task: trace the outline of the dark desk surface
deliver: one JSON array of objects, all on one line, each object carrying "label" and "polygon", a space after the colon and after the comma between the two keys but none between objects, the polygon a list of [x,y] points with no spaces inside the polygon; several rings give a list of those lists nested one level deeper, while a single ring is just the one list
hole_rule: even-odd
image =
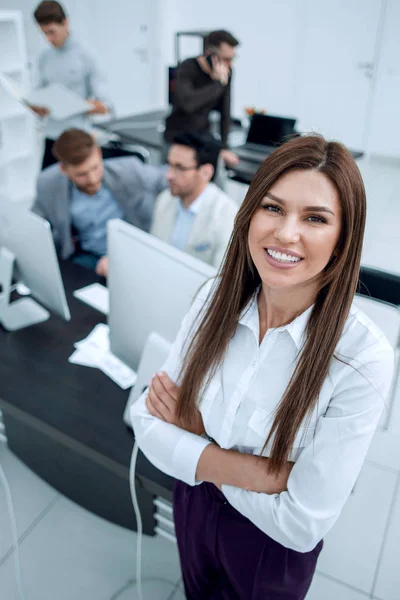
[{"label": "dark desk surface", "polygon": [[[123,391],[99,370],[69,363],[68,358],[74,350],[73,344],[87,336],[96,324],[105,320],[101,313],[73,297],[73,291],[100,279],[94,273],[68,262],[63,262],[61,268],[72,317],[70,323],[52,315],[47,322],[15,332],[6,332],[0,325],[0,404],[9,404],[40,420],[92,450],[128,469],[134,441],[133,433],[123,422],[122,417],[129,391]],[[172,480],[152,466],[143,455],[139,453],[137,471],[168,490],[172,490]]]},{"label": "dark desk surface", "polygon": [[[152,149],[159,150],[162,148],[163,141],[164,121],[170,109],[164,110],[154,111],[112,120],[97,125],[97,127],[118,135],[123,143],[136,143]],[[242,127],[232,122],[231,131],[242,131]],[[218,127],[218,121],[210,125],[213,131]]]},{"label": "dark desk surface", "polygon": [[[266,156],[261,158],[259,162],[248,161],[246,160],[241,160],[235,167],[228,170],[228,176],[233,180],[245,184],[249,185],[264,160],[265,160]],[[361,158],[365,154],[360,151],[349,150],[355,159]]]},{"label": "dark desk surface", "polygon": [[[154,111],[112,120],[101,124],[99,127],[108,131],[119,135],[122,142],[131,143],[136,143],[152,149],[160,150],[162,146],[163,134],[163,122],[168,111],[163,110],[161,111]],[[261,157],[259,162],[255,162],[242,160],[238,165],[228,171],[230,179],[246,184],[250,184],[255,174],[265,158]],[[355,159],[362,157],[364,153],[360,151],[350,150]],[[238,131],[243,129],[236,125],[230,129]]]},{"label": "dark desk surface", "polygon": [[162,146],[163,134],[163,124],[166,116],[169,111],[163,110],[159,110],[118,119],[114,119],[96,126],[100,128],[112,133],[117,133],[120,137],[122,142],[139,144],[153,149],[160,150]]}]

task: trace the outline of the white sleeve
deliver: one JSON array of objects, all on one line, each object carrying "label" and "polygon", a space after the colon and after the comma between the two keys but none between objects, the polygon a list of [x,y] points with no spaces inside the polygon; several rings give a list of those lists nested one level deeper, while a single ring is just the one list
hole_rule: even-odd
[{"label": "white sleeve", "polygon": [[[147,390],[131,407],[130,416],[138,445],[150,462],[163,472],[190,485],[196,485],[195,475],[199,458],[205,448],[210,442],[205,438],[186,431],[152,416],[147,409],[145,402],[147,395]],[[193,334],[192,327],[209,297],[214,279],[205,284],[196,297],[189,312],[184,319],[176,339],[172,347],[168,358],[162,368],[174,382],[177,382],[183,359],[182,351],[186,348],[186,344],[189,334]]]},{"label": "white sleeve", "polygon": [[375,346],[361,353],[344,371],[344,375],[336,387],[325,416],[319,418],[314,439],[303,449],[291,472],[286,491],[280,494],[269,495],[242,490],[231,486],[222,485],[222,490],[230,504],[272,538],[286,547],[302,552],[311,551],[326,534],[337,519],[356,482],[383,409],[393,373],[393,350],[388,346]]}]

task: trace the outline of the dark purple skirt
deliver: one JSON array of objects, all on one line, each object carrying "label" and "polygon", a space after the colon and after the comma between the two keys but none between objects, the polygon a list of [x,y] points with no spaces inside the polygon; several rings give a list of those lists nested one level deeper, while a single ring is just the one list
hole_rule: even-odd
[{"label": "dark purple skirt", "polygon": [[283,546],[266,535],[228,503],[222,493],[213,484],[205,483],[193,487],[176,480],[173,493],[174,515],[184,586],[187,600],[303,600],[309,590],[315,570],[318,557],[323,545],[322,540],[312,552],[300,553]]}]

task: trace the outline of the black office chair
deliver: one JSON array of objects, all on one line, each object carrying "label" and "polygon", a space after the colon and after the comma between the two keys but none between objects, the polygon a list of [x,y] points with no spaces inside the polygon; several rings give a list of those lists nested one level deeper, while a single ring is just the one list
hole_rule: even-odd
[{"label": "black office chair", "polygon": [[104,159],[121,157],[128,156],[132,156],[136,157],[144,163],[148,163],[150,156],[150,152],[143,146],[136,144],[127,143],[113,140],[109,142],[101,148],[102,150],[102,154]]},{"label": "black office chair", "polygon": [[373,268],[363,266],[360,270],[359,284],[356,299],[356,303],[376,324],[385,334],[395,351],[395,363],[393,381],[387,402],[387,410],[384,414],[381,423],[381,429],[389,429],[392,415],[394,411],[394,406],[400,383],[400,275],[383,271]]},{"label": "black office chair", "polygon": [[381,301],[387,302],[400,307],[400,275],[395,274],[379,270],[374,268],[362,266],[360,270],[359,287],[357,293],[364,296],[368,296]]}]

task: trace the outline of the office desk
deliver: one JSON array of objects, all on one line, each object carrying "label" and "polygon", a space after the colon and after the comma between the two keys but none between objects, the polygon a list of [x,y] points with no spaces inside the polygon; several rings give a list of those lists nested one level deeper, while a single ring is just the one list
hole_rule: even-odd
[{"label": "office desk", "polygon": [[[256,162],[245,160],[241,160],[235,167],[228,169],[228,177],[234,181],[248,185],[250,185],[251,182],[256,173],[265,159],[267,155]],[[351,153],[356,160],[364,155],[364,153],[360,151],[350,150]],[[271,149],[272,154],[273,149]],[[232,150],[234,151],[234,147]]]},{"label": "office desk", "polygon": [[[113,134],[117,134],[123,143],[133,143],[140,144],[150,149],[160,151],[162,147],[163,143],[164,121],[170,110],[162,110],[154,111],[112,120],[97,125],[97,127]],[[236,133],[243,132],[243,137],[246,137],[243,128],[234,122],[232,122],[231,131]],[[217,121],[211,123],[211,130],[216,132],[220,123]]]},{"label": "office desk", "polygon": [[[94,273],[68,262],[63,262],[61,268],[72,318],[68,323],[52,315],[47,322],[16,332],[6,332],[0,325],[0,406],[2,410],[10,449],[35,472],[58,490],[87,509],[117,524],[134,529],[136,525],[129,491],[129,466],[134,439],[133,432],[124,425],[122,418],[129,391],[123,391],[99,370],[68,363],[68,357],[73,353],[73,344],[88,335],[96,324],[104,321],[104,315],[71,296],[74,290],[100,280]],[[153,494],[172,499],[172,479],[157,470],[139,453],[137,466],[138,492],[145,533],[153,534]]]},{"label": "office desk", "polygon": [[119,134],[122,142],[136,143],[155,150],[161,150],[163,139],[164,124],[165,118],[169,111],[165,110],[159,110],[126,117],[119,119],[114,119],[97,125],[98,128],[103,129],[111,133]]},{"label": "office desk", "polygon": [[[163,124],[168,111],[164,110],[159,110],[126,117],[121,119],[114,119],[97,126],[111,133],[118,134],[123,142],[137,143],[154,150],[160,151],[162,146],[163,136]],[[260,156],[260,162],[247,161],[243,160],[233,168],[228,169],[228,177],[235,181],[249,185],[258,169],[267,156]],[[236,125],[231,127],[231,132],[238,133],[243,131],[243,144],[246,137],[245,129]],[[350,150],[355,159],[362,157],[364,153],[360,151]],[[232,151],[236,150],[233,146]]]}]

